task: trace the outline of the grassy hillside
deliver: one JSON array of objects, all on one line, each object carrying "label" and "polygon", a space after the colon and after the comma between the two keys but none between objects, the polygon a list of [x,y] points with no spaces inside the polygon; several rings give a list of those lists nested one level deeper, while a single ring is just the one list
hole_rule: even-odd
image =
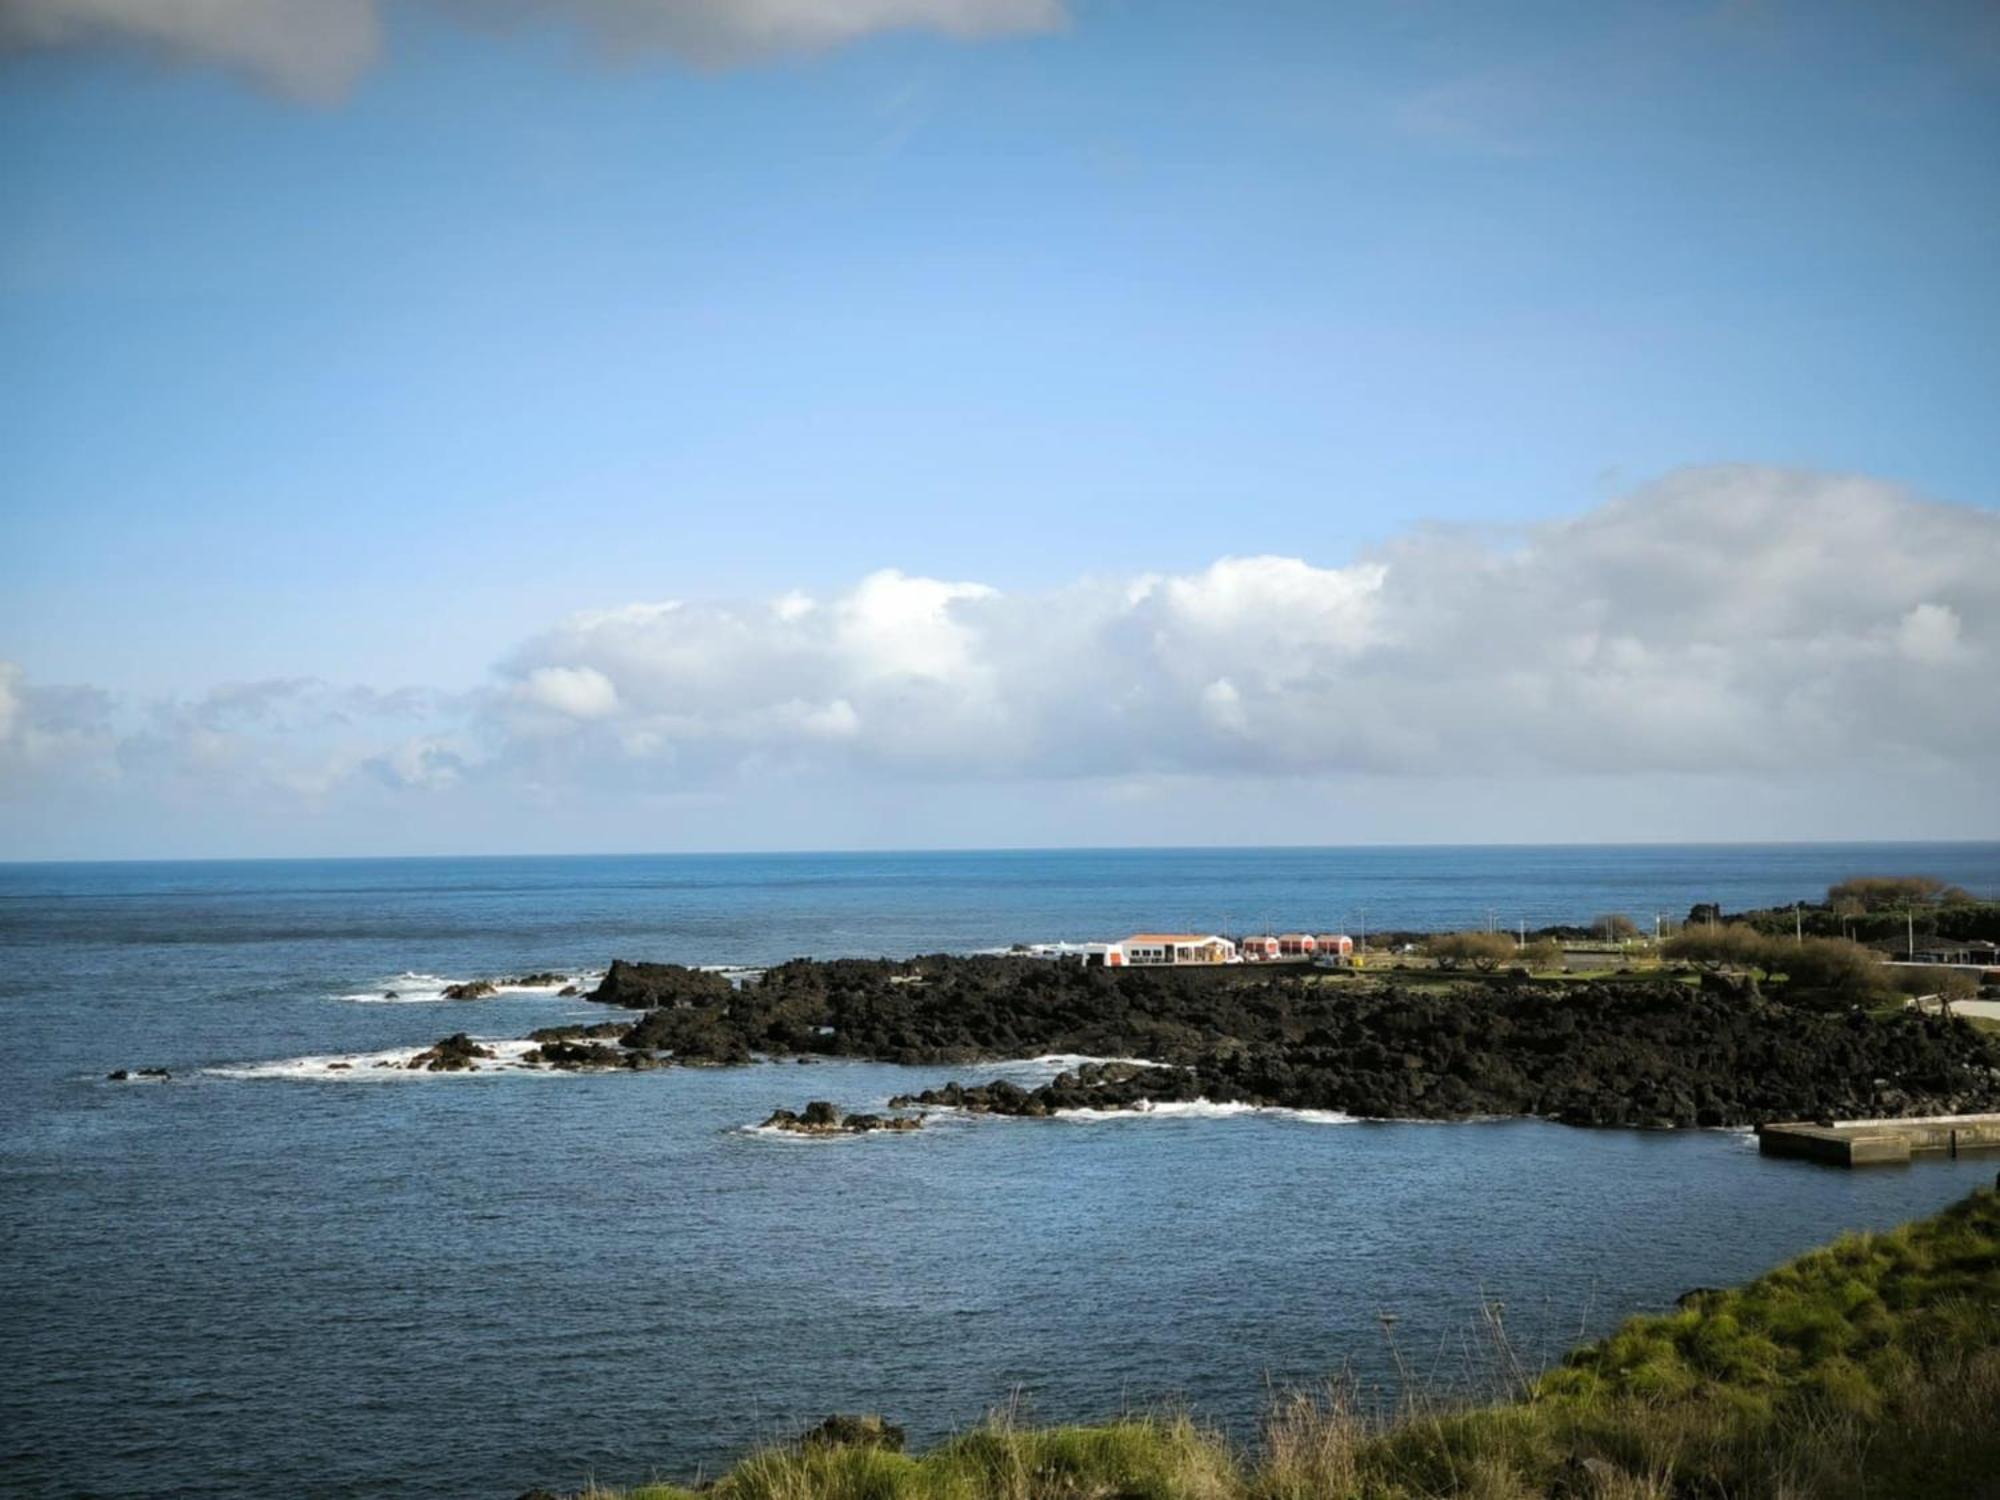
[{"label": "grassy hillside", "polygon": [[[1101,1426],[1024,1429],[996,1420],[919,1457],[868,1444],[802,1445],[756,1453],[704,1492],[707,1500],[1429,1500],[1433,1497],[1544,1500],[1966,1500],[2000,1496],[2000,1196],[1982,1191],[1937,1216],[1887,1233],[1847,1236],[1736,1290],[1696,1294],[1675,1314],[1637,1318],[1538,1377],[1521,1376],[1516,1400],[1491,1406],[1442,1408],[1416,1397],[1389,1414],[1368,1411],[1341,1385],[1277,1403],[1255,1448],[1241,1452],[1182,1415],[1129,1419]],[[660,1485],[626,1493],[622,1500],[688,1500],[690,1491]]]}]

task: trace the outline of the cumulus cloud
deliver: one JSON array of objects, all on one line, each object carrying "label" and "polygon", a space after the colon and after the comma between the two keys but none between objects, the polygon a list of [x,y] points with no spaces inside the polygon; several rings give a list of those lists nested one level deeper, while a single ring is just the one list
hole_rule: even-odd
[{"label": "cumulus cloud", "polygon": [[[610,799],[700,798],[750,809],[780,784],[897,799],[929,786],[1195,789],[1346,777],[1411,787],[1542,783],[1594,797],[1659,776],[1718,777],[1788,789],[1868,784],[2000,786],[2000,514],[1924,500],[1879,482],[1770,468],[1692,469],[1577,517],[1508,531],[1423,530],[1334,567],[1277,555],[1226,557],[1189,574],[1084,577],[1034,592],[878,570],[839,590],[748,601],[680,600],[619,604],[566,619],[515,647],[478,694],[376,693],[296,678],[222,686],[196,700],[122,707],[86,689],[37,687],[17,668],[0,665],[0,792],[46,775],[264,786],[327,800],[354,793],[415,799],[581,795]],[[1969,810],[1989,833],[2000,800]],[[1821,834],[1844,831],[1831,807]]]},{"label": "cumulus cloud", "polygon": [[[475,24],[540,23],[572,28],[601,52],[622,55],[662,52],[704,65],[731,65],[781,54],[825,50],[890,30],[922,30],[964,40],[1049,29],[1064,21],[1063,0],[428,0],[443,12]],[[340,96],[376,57],[383,37],[382,0],[0,0],[0,45],[18,48],[111,44],[136,47],[163,59],[221,65],[292,96],[323,101]]]},{"label": "cumulus cloud", "polygon": [[593,734],[559,748],[575,775],[588,757],[657,762],[663,779],[827,760],[888,773],[1022,777],[1379,773],[1418,775],[1771,771],[1908,758],[1935,763],[1992,761],[2000,735],[2000,700],[1985,686],[2000,670],[2000,520],[1988,512],[1931,503],[1872,481],[1748,468],[1693,470],[1575,519],[1509,533],[1422,532],[1342,567],[1277,556],[1231,557],[1189,575],[1090,579],[1037,595],[881,571],[837,595],[734,604],[685,602],[582,616],[527,643],[502,671],[518,695],[558,673],[587,674],[602,712]]}]

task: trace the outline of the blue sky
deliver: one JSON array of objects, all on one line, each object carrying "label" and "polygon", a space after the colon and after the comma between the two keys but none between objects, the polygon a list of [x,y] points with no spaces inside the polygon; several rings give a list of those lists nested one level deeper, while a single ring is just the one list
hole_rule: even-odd
[{"label": "blue sky", "polygon": [[[1894,505],[1943,505],[1970,571],[1880,601],[1883,632],[1935,604],[1964,652],[1985,651],[2000,445],[2000,26],[1981,4],[1272,4],[908,0],[887,10],[917,22],[825,45],[710,44],[626,24],[678,0],[535,0],[498,25],[492,5],[350,1],[382,28],[371,58],[244,52],[235,35],[150,37],[75,0],[18,0],[0,86],[0,653],[29,691],[91,691],[117,788],[66,789],[61,830],[20,764],[0,830],[33,851],[283,852],[289,826],[448,842],[479,826],[471,784],[519,760],[521,733],[472,699],[516,694],[576,613],[667,600],[843,599],[880,569],[1052,603],[1080,579],[1205,578],[1220,558],[1271,555],[1342,573],[1467,524],[1501,554],[1691,470],[1864,478]],[[337,791],[296,815],[147,788],[128,742],[223,686],[297,681],[429,694],[393,731],[454,747],[457,811],[345,813]],[[1079,768],[1041,741],[1001,771],[966,758],[925,773],[992,787],[994,808],[1130,796],[1150,757]],[[537,768],[600,808],[579,847],[600,847],[638,797],[693,797],[686,745],[718,737],[714,721],[643,730],[682,745],[674,772]],[[1987,752],[1961,752],[1937,743],[1929,832],[1999,833]],[[1176,778],[1302,777],[1330,788],[1398,768],[1320,737],[1281,765],[1169,764]],[[348,731],[265,720],[244,752],[281,779]],[[715,822],[643,821],[637,843],[782,843],[785,828]],[[912,772],[874,760],[815,769],[893,801]],[[1778,478],[1799,543],[1812,548],[1815,493]],[[1810,806],[1774,832],[1839,838],[1857,829]],[[1703,765],[1755,806],[1759,765]],[[1529,760],[1563,806],[1577,768]],[[940,838],[975,842],[1019,820],[1010,810]],[[924,17],[982,15],[982,35],[942,35]],[[739,753],[728,769],[738,814],[758,775]],[[1632,777],[1688,773],[1636,756]],[[837,821],[805,841],[857,842]]]}]

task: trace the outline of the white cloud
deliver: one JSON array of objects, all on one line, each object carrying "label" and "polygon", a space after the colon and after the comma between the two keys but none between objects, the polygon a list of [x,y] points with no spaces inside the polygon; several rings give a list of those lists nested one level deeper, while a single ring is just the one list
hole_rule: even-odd
[{"label": "white cloud", "polygon": [[[730,810],[755,842],[813,842],[814,819],[929,805],[935,788],[958,787],[965,806],[1115,806],[1136,788],[1241,805],[1274,784],[1405,786],[1412,806],[1438,788],[1537,786],[1542,803],[1610,804],[1627,788],[1666,806],[1661,777],[1733,778],[1747,805],[1823,806],[1824,823],[1792,835],[1842,835],[1855,786],[1894,785],[1904,802],[1936,787],[1933,825],[1991,834],[2000,817],[2000,514],[1924,501],[1885,483],[1779,469],[1689,470],[1578,517],[1505,532],[1422,530],[1340,567],[1281,557],[1226,558],[1181,576],[1093,577],[1025,593],[883,569],[820,597],[618,605],[574,616],[517,647],[481,694],[383,693],[294,678],[224,685],[193,701],[119,705],[91,689],[45,686],[0,663],[0,793],[33,808],[36,788],[118,783],[137,804],[291,796],[334,808],[353,798],[390,799],[418,827],[425,798],[494,811],[580,798],[608,807]],[[766,828],[755,820],[789,796],[792,814]],[[1061,828],[1022,826],[1018,836],[1061,841]],[[1499,823],[1461,837],[1522,836]]]},{"label": "white cloud", "polygon": [[615,713],[619,705],[616,687],[604,674],[591,667],[544,667],[532,670],[516,689],[516,695],[522,702],[579,720],[600,719]]},{"label": "white cloud", "polygon": [[13,736],[16,724],[24,718],[20,696],[20,687],[24,674],[18,664],[0,660],[0,744],[6,744]]},{"label": "white cloud", "polygon": [[[884,31],[921,30],[963,40],[1050,29],[1064,22],[1063,0],[430,0],[435,7],[473,24],[541,23],[575,29],[599,51],[616,54],[663,52],[703,65],[730,65],[782,54],[828,50]],[[0,47],[31,48],[107,44],[128,45],[170,60],[221,65],[286,94],[313,100],[337,99],[375,59],[383,38],[382,0],[0,0]]]},{"label": "white cloud", "polygon": [[1896,632],[1898,644],[1904,655],[1918,662],[1939,662],[1951,659],[1959,646],[1960,624],[1957,614],[1948,606],[1922,602],[1914,607],[1899,621]]},{"label": "white cloud", "polygon": [[1379,773],[1419,775],[1772,771],[1903,757],[1991,761],[2000,742],[2000,709],[1982,676],[2000,669],[2000,523],[1991,512],[1927,503],[1882,483],[1764,468],[1692,470],[1575,519],[1497,535],[1425,530],[1342,568],[1282,557],[1226,558],[1190,575],[1088,580],[1036,595],[881,571],[812,609],[707,603],[659,613],[616,612],[578,619],[526,645],[506,674],[518,684],[553,670],[595,672],[616,689],[621,725],[678,749],[677,776],[814,762],[833,743],[846,770],[995,777]]}]

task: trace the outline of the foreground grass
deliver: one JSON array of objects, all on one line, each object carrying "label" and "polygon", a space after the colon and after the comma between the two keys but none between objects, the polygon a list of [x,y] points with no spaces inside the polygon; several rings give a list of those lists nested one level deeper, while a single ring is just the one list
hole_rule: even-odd
[{"label": "foreground grass", "polygon": [[[916,1458],[877,1447],[790,1447],[759,1451],[701,1493],[701,1500],[1444,1500],[1695,1500],[1975,1500],[2000,1496],[2000,1196],[1982,1191],[1939,1215],[1886,1233],[1847,1236],[1736,1290],[1700,1294],[1674,1314],[1636,1318],[1539,1377],[1521,1376],[1515,1400],[1488,1406],[1437,1406],[1415,1397],[1391,1412],[1369,1411],[1345,1383],[1278,1401],[1255,1448],[1241,1452],[1185,1416],[1131,1418],[1101,1426],[1024,1429],[998,1419]],[[691,1500],[689,1490],[660,1485],[626,1493],[621,1500]]]}]

